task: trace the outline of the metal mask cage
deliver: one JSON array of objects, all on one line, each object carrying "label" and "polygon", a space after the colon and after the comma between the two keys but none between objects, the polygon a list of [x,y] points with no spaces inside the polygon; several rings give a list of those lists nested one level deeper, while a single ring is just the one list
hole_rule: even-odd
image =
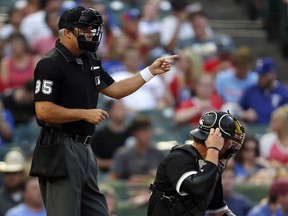
[{"label": "metal mask cage", "polygon": [[76,28],[78,28],[78,35],[82,34],[86,35],[84,34],[92,34],[93,37],[97,37],[97,38],[101,39],[103,32],[101,26],[96,27],[98,28],[93,28],[93,25],[92,28],[93,29],[87,30],[90,26],[80,26]]},{"label": "metal mask cage", "polygon": [[231,140],[235,143],[236,143],[236,147],[237,145],[238,149],[240,149],[244,141],[245,137],[245,132],[244,128],[240,122],[234,118],[233,117],[235,124],[235,132],[234,139]]}]

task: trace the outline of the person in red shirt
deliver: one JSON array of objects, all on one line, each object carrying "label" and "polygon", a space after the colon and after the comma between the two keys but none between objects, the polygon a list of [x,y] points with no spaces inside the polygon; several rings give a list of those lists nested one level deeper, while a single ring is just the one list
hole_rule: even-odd
[{"label": "person in red shirt", "polygon": [[213,110],[219,110],[223,104],[223,102],[219,96],[215,93],[213,83],[213,79],[211,75],[207,74],[203,74],[199,79],[196,85],[195,90],[195,95],[179,104],[176,110],[174,117],[176,123],[181,124],[197,124],[200,118],[205,112]]}]

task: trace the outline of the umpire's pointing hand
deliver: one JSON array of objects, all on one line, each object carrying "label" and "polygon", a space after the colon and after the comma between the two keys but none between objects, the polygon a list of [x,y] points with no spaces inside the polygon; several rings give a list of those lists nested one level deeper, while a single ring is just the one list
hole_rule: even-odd
[{"label": "umpire's pointing hand", "polygon": [[177,56],[179,55],[172,55],[164,57],[160,58],[157,58],[149,67],[149,69],[153,76],[160,74],[162,74],[169,71],[171,67],[172,63],[173,60],[179,57]]}]

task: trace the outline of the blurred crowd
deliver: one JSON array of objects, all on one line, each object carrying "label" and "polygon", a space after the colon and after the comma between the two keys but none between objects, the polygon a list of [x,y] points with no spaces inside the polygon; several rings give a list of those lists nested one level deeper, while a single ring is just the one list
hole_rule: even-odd
[{"label": "blurred crowd", "polygon": [[[6,16],[1,16],[0,31],[0,154],[2,162],[0,162],[0,216],[29,215],[45,215],[39,189],[34,178],[28,177],[29,168],[38,129],[35,120],[33,93],[34,86],[33,73],[38,60],[44,57],[46,52],[53,48],[58,36],[58,20],[63,10],[79,4],[96,9],[103,15],[104,23],[102,41],[97,52],[102,60],[102,65],[116,81],[132,76],[156,58],[178,53],[179,58],[174,61],[170,72],[154,78],[135,93],[120,100],[113,100],[107,97],[101,97],[99,106],[109,113],[109,119],[97,128],[92,140],[91,146],[98,161],[100,172],[99,181],[104,183],[108,181],[125,181],[132,185],[139,184],[148,185],[153,180],[157,166],[172,145],[157,145],[155,137],[160,130],[165,131],[160,141],[169,141],[170,136],[182,128],[193,129],[201,115],[210,110],[228,110],[245,124],[247,129],[247,137],[240,151],[230,162],[227,171],[227,178],[222,178],[226,183],[228,205],[237,207],[237,216],[246,215],[257,204],[242,195],[232,193],[236,184],[262,184],[271,187],[268,194],[269,198],[260,205],[266,205],[274,212],[279,211],[288,212],[288,203],[283,201],[283,196],[288,196],[288,190],[279,190],[278,184],[283,184],[288,189],[287,182],[274,184],[276,180],[288,180],[288,85],[278,79],[277,65],[271,56],[254,57],[248,46],[237,46],[231,36],[215,31],[211,25],[209,17],[200,1],[188,0],[105,0],[24,0],[20,0],[7,10]],[[134,206],[146,205],[150,194],[148,187],[129,191],[129,202]],[[266,23],[268,27],[276,27],[265,19],[263,5],[264,0],[253,0],[250,6],[250,18]],[[103,188],[113,215],[117,215],[117,204],[119,200],[113,187],[104,184]],[[190,137],[179,139],[173,144],[183,144]],[[257,127],[262,129],[256,133],[248,129]],[[173,124],[173,130],[166,129]],[[288,8],[285,0],[281,3]],[[283,209],[278,209],[281,204]]]}]

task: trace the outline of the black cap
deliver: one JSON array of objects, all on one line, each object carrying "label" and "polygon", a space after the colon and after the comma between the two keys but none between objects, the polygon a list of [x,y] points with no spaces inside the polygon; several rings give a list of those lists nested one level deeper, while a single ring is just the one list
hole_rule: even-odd
[{"label": "black cap", "polygon": [[75,27],[75,23],[79,22],[80,16],[82,15],[82,11],[86,10],[85,9],[85,8],[81,6],[77,6],[79,7],[69,9],[65,11],[64,12],[61,16],[58,23],[58,28],[59,30],[64,28],[71,29],[74,27]]}]

